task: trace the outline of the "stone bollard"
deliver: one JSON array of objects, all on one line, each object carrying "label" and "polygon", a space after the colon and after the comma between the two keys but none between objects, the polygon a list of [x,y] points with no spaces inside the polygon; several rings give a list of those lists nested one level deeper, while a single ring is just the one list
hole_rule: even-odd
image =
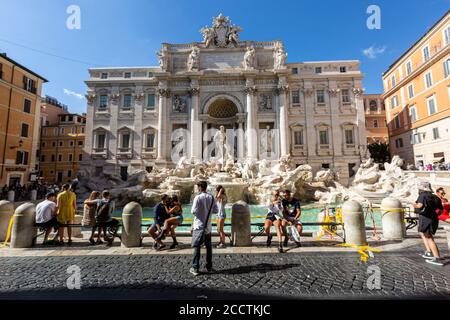
[{"label": "stone bollard", "polygon": [[141,234],[142,208],[140,204],[136,202],[130,202],[124,207],[122,215],[122,230],[121,237],[122,247],[141,247]]},{"label": "stone bollard", "polygon": [[9,225],[14,212],[14,207],[13,203],[5,200],[1,200],[0,203],[0,242],[4,242],[6,239],[7,234]]},{"label": "stone bollard", "polygon": [[251,233],[251,222],[250,211],[249,207],[247,203],[243,201],[237,201],[232,207],[232,219],[231,223],[232,243],[233,246],[252,246]]},{"label": "stone bollard", "polygon": [[385,198],[381,203],[382,224],[383,238],[387,240],[398,240],[402,241],[404,237],[405,230],[404,217],[404,211],[401,203],[398,199],[392,198]]},{"label": "stone bollard", "polygon": [[342,217],[345,230],[346,243],[360,246],[361,245],[367,245],[364,217],[363,209],[360,203],[354,200],[350,200],[345,202],[342,207]]},{"label": "stone bollard", "polygon": [[14,190],[9,190],[11,191],[8,191],[7,195],[8,201],[13,202],[14,204],[15,198],[15,194]]},{"label": "stone bollard", "polygon": [[30,196],[31,201],[36,201],[37,199],[37,190],[33,189],[32,191],[31,189]]},{"label": "stone bollard", "polygon": [[33,246],[34,239],[37,233],[37,229],[34,225],[35,223],[35,205],[31,203],[25,203],[18,207],[15,211],[11,237],[11,248],[29,248]]}]

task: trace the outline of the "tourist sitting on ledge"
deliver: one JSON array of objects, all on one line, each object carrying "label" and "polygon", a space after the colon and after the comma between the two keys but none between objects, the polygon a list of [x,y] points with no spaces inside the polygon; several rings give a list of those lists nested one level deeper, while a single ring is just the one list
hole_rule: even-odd
[{"label": "tourist sitting on ledge", "polygon": [[[282,221],[282,227],[285,238],[284,242],[284,246],[287,247],[289,239],[287,233],[287,225],[291,226],[291,228],[296,228],[298,235],[302,233],[302,225],[299,220],[301,215],[301,205],[299,200],[293,197],[290,190],[284,190],[284,197],[282,201],[282,206],[284,210],[284,217]],[[298,236],[296,240],[295,237],[295,230],[291,230],[292,234],[293,235],[297,246],[300,247],[301,245],[299,236]]]},{"label": "tourist sitting on ledge", "polygon": [[174,249],[178,244],[176,237],[175,228],[183,223],[182,207],[181,204],[176,194],[169,199],[167,206],[163,206],[165,207],[167,213],[170,217],[164,220],[163,226],[160,233],[155,239],[160,241],[164,239],[168,235],[169,231],[170,231],[173,242],[169,249]]},{"label": "tourist sitting on ledge", "polygon": [[270,247],[272,239],[272,235],[270,233],[271,226],[274,225],[276,230],[277,237],[279,245],[278,246],[278,251],[283,254],[282,233],[282,229],[283,209],[281,204],[281,200],[279,194],[279,192],[275,192],[269,201],[268,206],[269,211],[266,217],[264,225],[265,230],[267,237],[267,247]]},{"label": "tourist sitting on ledge", "polygon": [[444,222],[450,223],[450,204],[447,198],[445,198],[446,193],[443,187],[438,187],[440,188],[436,189],[436,193],[437,197],[441,200],[443,209],[441,214],[438,217],[438,219]]},{"label": "tourist sitting on ledge", "polygon": [[56,216],[56,194],[51,192],[46,195],[46,200],[39,203],[36,207],[36,226],[40,228],[45,228],[45,233],[43,242],[44,246],[46,244],[54,243],[54,241],[50,242],[48,241],[48,237],[53,227],[55,232],[57,231],[59,227],[58,222]]},{"label": "tourist sitting on ledge", "polygon": [[169,196],[166,194],[161,195],[161,201],[154,209],[154,221],[152,225],[148,230],[148,232],[155,241],[153,245],[153,249],[159,250],[164,249],[165,245],[159,238],[158,240],[158,235],[162,233],[162,228],[165,222],[170,216],[168,213]]}]

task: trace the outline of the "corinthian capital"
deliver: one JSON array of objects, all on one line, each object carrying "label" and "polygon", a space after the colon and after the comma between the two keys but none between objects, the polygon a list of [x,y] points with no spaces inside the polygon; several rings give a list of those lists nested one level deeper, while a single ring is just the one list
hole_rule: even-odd
[{"label": "corinthian capital", "polygon": [[257,91],[257,88],[254,86],[247,86],[244,90],[245,94],[250,95],[255,95]]},{"label": "corinthian capital", "polygon": [[95,92],[88,92],[85,96],[89,104],[92,104],[95,100],[96,96]]},{"label": "corinthian capital", "polygon": [[190,96],[198,96],[199,94],[200,89],[197,87],[193,87],[189,89],[189,92]]},{"label": "corinthian capital", "polygon": [[145,94],[142,92],[138,92],[134,94],[134,98],[136,101],[140,101],[144,98]]},{"label": "corinthian capital", "polygon": [[168,98],[170,95],[170,91],[167,89],[163,88],[159,88],[158,90],[158,94],[163,97]]},{"label": "corinthian capital", "polygon": [[352,90],[353,94],[357,97],[361,96],[364,92],[364,89],[362,88],[352,88]]},{"label": "corinthian capital", "polygon": [[328,89],[328,92],[330,96],[335,96],[341,91],[338,89]]}]

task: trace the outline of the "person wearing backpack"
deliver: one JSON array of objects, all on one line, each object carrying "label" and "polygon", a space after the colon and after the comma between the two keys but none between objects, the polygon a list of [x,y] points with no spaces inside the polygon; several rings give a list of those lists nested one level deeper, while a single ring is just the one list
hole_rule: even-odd
[{"label": "person wearing backpack", "polygon": [[423,182],[419,187],[419,195],[414,205],[415,211],[419,216],[419,220],[418,231],[424,243],[426,250],[422,256],[426,261],[428,263],[440,266],[444,266],[443,260],[440,256],[438,248],[434,240],[434,236],[437,230],[439,222],[438,216],[443,209],[441,201],[437,196],[432,193],[431,186],[429,182]]},{"label": "person wearing backpack", "polygon": [[102,231],[104,240],[108,242],[109,245],[111,245],[115,237],[108,238],[107,233],[107,227],[115,227],[119,224],[117,219],[113,219],[112,214],[115,208],[114,202],[110,198],[110,192],[105,189],[102,193],[102,198],[89,201],[85,201],[85,204],[90,205],[96,205],[97,207],[95,214],[95,218],[98,229],[98,234],[96,244],[102,244],[101,237]]},{"label": "person wearing backpack", "polygon": [[212,251],[211,232],[212,228],[211,223],[211,214],[218,214],[218,207],[214,196],[208,193],[207,192],[207,181],[201,181],[197,183],[199,194],[194,199],[191,211],[194,217],[192,232],[192,246],[194,249],[192,265],[189,272],[195,276],[199,274],[200,263],[201,247],[204,243],[207,252],[206,257],[206,268],[208,272],[212,272]]}]

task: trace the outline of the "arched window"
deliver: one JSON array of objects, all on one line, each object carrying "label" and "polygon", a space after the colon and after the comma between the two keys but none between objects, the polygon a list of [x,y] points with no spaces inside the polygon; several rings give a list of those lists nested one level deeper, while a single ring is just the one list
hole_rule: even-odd
[{"label": "arched window", "polygon": [[375,112],[376,112],[378,108],[377,105],[377,101],[375,100],[370,100],[369,104],[370,110],[370,111]]}]

